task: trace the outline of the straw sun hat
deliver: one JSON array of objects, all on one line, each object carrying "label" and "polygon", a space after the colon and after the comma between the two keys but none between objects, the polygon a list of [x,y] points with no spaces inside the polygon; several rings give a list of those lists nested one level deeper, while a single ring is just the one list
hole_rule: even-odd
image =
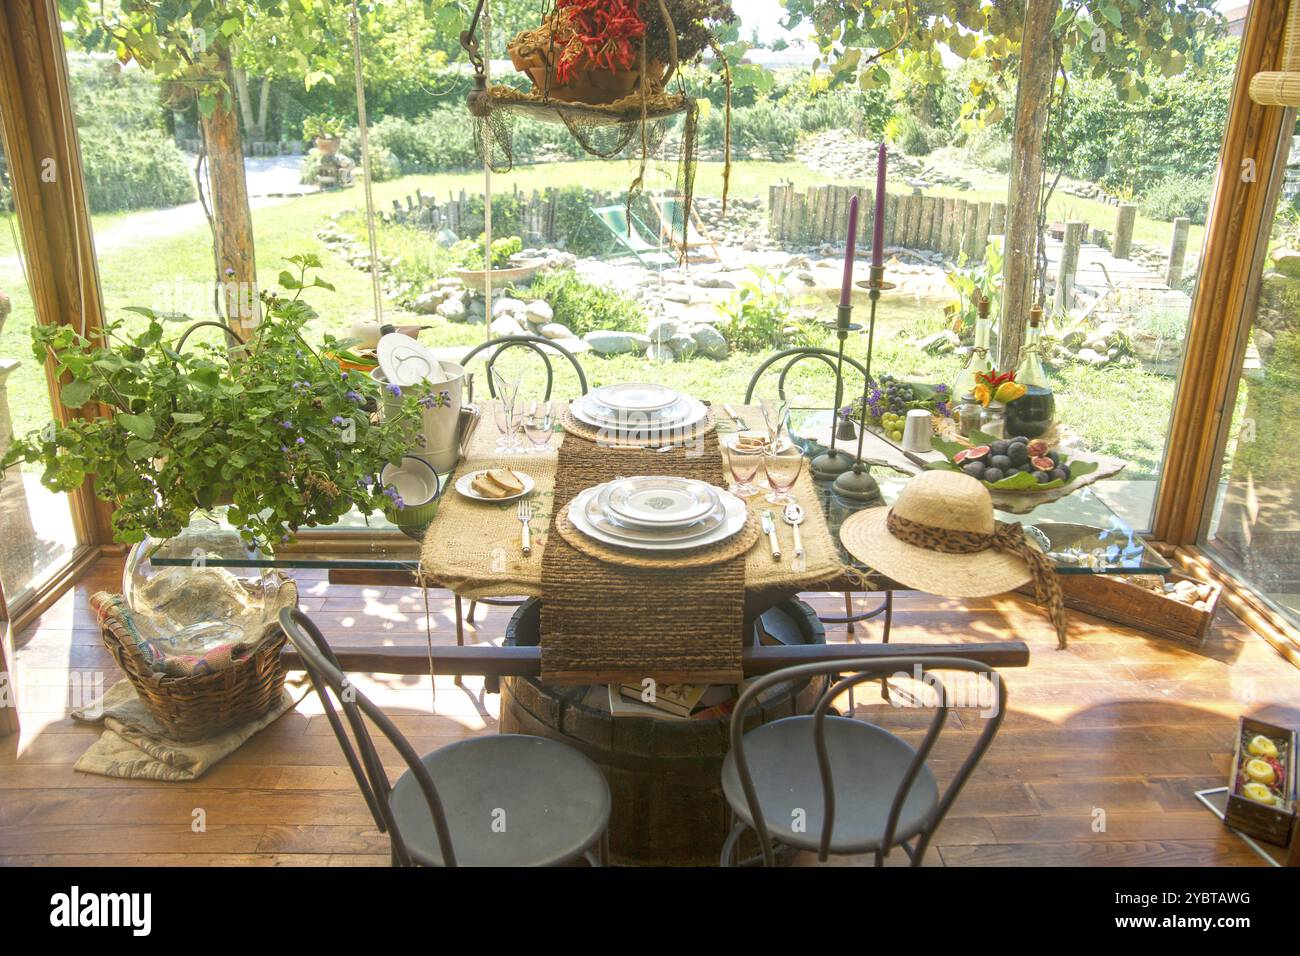
[{"label": "straw sun hat", "polygon": [[1006,593],[1032,581],[1040,603],[1048,605],[1061,646],[1065,646],[1063,605],[1054,567],[1037,546],[1025,539],[1020,525],[996,522],[990,493],[979,481],[958,472],[926,471],[908,482],[891,508],[874,508],[853,514],[841,527],[841,538],[848,552],[873,570],[909,588],[948,597],[980,597]]}]

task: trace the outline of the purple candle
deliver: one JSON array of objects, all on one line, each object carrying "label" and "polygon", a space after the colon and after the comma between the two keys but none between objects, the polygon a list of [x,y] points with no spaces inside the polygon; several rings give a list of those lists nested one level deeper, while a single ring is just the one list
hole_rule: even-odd
[{"label": "purple candle", "polygon": [[850,200],[848,215],[848,230],[840,306],[847,307],[851,304],[852,282],[853,281],[856,238],[858,228],[859,202],[858,195],[853,195]]},{"label": "purple candle", "polygon": [[873,267],[883,266],[884,209],[885,205],[887,157],[885,143],[882,139],[878,152],[878,159],[874,217],[873,224],[872,257],[871,263]]}]

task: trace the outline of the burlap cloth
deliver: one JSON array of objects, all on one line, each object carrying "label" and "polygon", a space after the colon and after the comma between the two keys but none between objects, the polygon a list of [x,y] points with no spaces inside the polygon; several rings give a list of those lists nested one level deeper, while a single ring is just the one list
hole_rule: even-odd
[{"label": "burlap cloth", "polygon": [[[456,474],[504,465],[527,473],[535,479],[532,555],[522,556],[516,502],[497,504],[469,500],[450,489],[429,527],[422,548],[420,573],[426,586],[446,587],[468,598],[523,595],[557,598],[544,592],[543,569],[547,553],[560,538],[551,525],[556,502],[557,446],[544,454],[503,455],[494,448],[498,437],[489,402],[484,404],[483,419]],[[792,490],[808,514],[801,528],[806,555],[802,561],[792,560],[792,536],[785,524],[779,527],[785,558],[773,562],[763,535],[737,565],[739,581],[713,581],[713,590],[681,592],[683,573],[671,574],[672,580],[660,581],[643,571],[635,571],[638,588],[618,598],[630,608],[619,617],[655,620],[659,629],[667,629],[664,607],[709,604],[722,597],[716,589],[726,587],[741,602],[745,592],[769,588],[799,589],[836,577],[843,569],[840,554],[817,501],[814,483],[806,469]],[[621,475],[680,474],[726,484],[715,433],[699,442],[669,451],[601,447],[574,437],[564,441],[584,444],[582,484],[569,492]],[[663,681],[733,682],[737,676],[714,677],[695,671],[647,674],[625,648],[610,662],[620,667],[617,673],[650,676]],[[587,584],[570,588],[589,616],[609,629],[610,613],[616,609],[614,596],[603,588]],[[611,682],[593,677],[601,637],[583,635],[593,667],[585,668],[581,683]],[[542,623],[543,669],[547,669],[548,619],[544,612]],[[752,424],[762,421],[757,409],[732,406]],[[750,499],[750,510],[774,508],[759,495]],[[737,672],[740,634],[736,633]],[[690,571],[691,576],[707,572],[708,568]]]}]

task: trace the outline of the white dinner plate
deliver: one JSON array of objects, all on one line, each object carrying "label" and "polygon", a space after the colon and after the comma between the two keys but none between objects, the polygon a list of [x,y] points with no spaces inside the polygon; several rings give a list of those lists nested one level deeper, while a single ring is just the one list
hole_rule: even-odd
[{"label": "white dinner plate", "polygon": [[608,432],[614,437],[629,435],[636,436],[648,434],[657,434],[690,428],[705,418],[708,412],[707,407],[701,401],[690,399],[688,408],[680,416],[672,420],[657,419],[637,414],[606,420],[592,414],[582,402],[574,403],[571,407],[575,419],[594,428]]},{"label": "white dinner plate", "polygon": [[601,505],[601,495],[599,492],[588,497],[584,515],[592,526],[613,537],[622,539],[634,544],[649,542],[680,542],[698,538],[712,532],[722,525],[727,514],[720,499],[715,508],[702,518],[683,527],[652,530],[619,523],[615,516],[609,515]]},{"label": "white dinner plate", "polygon": [[592,394],[597,401],[612,409],[626,411],[649,412],[664,409],[676,403],[680,397],[680,393],[666,386],[649,383],[628,383],[603,386],[595,390]]},{"label": "white dinner plate", "polygon": [[718,500],[717,488],[706,483],[674,476],[638,476],[609,482],[607,493],[600,496],[600,504],[622,522],[645,528],[678,528],[699,520],[715,508]]},{"label": "white dinner plate", "polygon": [[632,425],[636,427],[671,427],[686,418],[693,410],[692,400],[688,397],[682,397],[664,408],[652,410],[619,409],[604,404],[589,394],[582,397],[579,403],[584,413],[591,421],[599,424],[620,427]]},{"label": "white dinner plate", "polygon": [[588,500],[597,492],[599,485],[579,493],[570,503],[568,510],[569,521],[581,532],[600,542],[626,549],[645,551],[679,551],[695,549],[725,540],[739,532],[744,526],[748,516],[748,510],[744,501],[726,492],[720,492],[720,497],[725,513],[723,524],[708,534],[684,541],[632,543],[608,534],[588,521],[585,513]]},{"label": "white dinner plate", "polygon": [[522,492],[497,498],[483,496],[473,489],[472,483],[477,476],[484,473],[487,469],[480,469],[468,473],[460,477],[456,482],[455,487],[457,491],[465,497],[480,501],[493,503],[511,501],[526,496],[532,492],[536,484],[532,477],[523,472],[512,469],[513,473],[519,478],[524,487]]},{"label": "white dinner plate", "polygon": [[421,343],[401,333],[388,333],[381,338],[377,349],[379,364],[388,382],[403,388],[413,386],[425,381],[440,381],[446,378],[438,359]]}]

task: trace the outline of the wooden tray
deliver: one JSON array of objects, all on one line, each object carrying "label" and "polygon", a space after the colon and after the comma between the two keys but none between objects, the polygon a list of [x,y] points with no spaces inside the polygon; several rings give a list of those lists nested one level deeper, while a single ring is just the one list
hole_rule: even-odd
[{"label": "wooden tray", "polygon": [[[1090,574],[1061,574],[1059,578],[1066,607],[1197,648],[1204,644],[1214,617],[1221,590],[1220,585],[1173,573],[1164,579],[1176,583],[1181,580],[1190,580],[1199,585],[1208,585],[1212,590],[1204,611],[1123,579],[1122,575]],[[1019,589],[1032,596],[1032,584]]]}]

